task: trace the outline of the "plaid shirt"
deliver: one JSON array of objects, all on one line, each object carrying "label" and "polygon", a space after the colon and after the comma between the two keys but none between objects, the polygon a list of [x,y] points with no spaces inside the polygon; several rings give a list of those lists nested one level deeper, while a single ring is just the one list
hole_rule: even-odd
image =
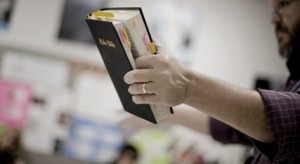
[{"label": "plaid shirt", "polygon": [[229,126],[214,119],[210,120],[212,136],[216,139],[224,143],[240,143],[249,145],[252,143],[258,150],[258,152],[252,163],[258,164],[281,163],[300,163],[300,80],[296,81],[289,81],[286,86],[282,91],[277,91],[265,90],[259,89],[258,91],[261,95],[267,112],[267,116],[270,128],[276,140],[276,144],[267,144],[256,141],[250,138]]}]

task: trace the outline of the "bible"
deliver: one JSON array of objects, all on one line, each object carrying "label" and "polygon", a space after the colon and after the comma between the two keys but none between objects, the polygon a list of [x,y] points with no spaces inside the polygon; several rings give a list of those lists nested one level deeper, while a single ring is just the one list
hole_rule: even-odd
[{"label": "bible", "polygon": [[135,7],[131,8],[105,8],[93,12],[86,17],[86,21],[105,65],[111,79],[123,106],[124,110],[130,113],[153,123],[157,123],[173,113],[173,108],[160,105],[148,104],[140,104],[142,105],[135,104],[132,100],[132,96],[128,91],[129,85],[124,82],[123,78],[126,73],[136,68],[134,60],[138,57],[144,55],[155,55],[156,51],[156,48],[151,36],[147,25],[141,8]]}]

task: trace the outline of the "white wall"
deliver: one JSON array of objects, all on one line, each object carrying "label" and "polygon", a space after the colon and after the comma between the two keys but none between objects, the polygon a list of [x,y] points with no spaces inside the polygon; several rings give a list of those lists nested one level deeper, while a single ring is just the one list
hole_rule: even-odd
[{"label": "white wall", "polygon": [[19,0],[17,1],[13,20],[12,25],[10,30],[11,34],[11,37],[18,38],[19,40],[37,43],[37,42],[41,42],[47,44],[52,43],[55,39],[58,28],[57,28],[60,22],[59,18],[61,15],[64,3],[64,0],[53,0],[49,1],[45,0]]},{"label": "white wall", "polygon": [[194,61],[192,68],[225,80],[241,86],[251,88],[253,84],[253,79],[258,75],[267,75],[283,77],[287,77],[287,70],[285,67],[285,61],[279,57],[277,50],[277,45],[273,31],[273,28],[269,20],[268,9],[266,1],[260,0],[228,0],[220,2],[219,0],[202,0],[199,4],[199,10],[201,10],[202,16],[202,26],[199,35],[199,42],[193,57]]},{"label": "white wall", "polygon": [[[261,74],[281,76],[287,76],[287,71],[283,60],[278,57],[275,38],[270,24],[268,18],[266,2],[261,0],[228,0],[224,1],[216,0],[186,0],[185,2],[191,2],[199,12],[199,17],[196,21],[200,23],[199,29],[195,35],[196,41],[193,48],[191,67],[193,69],[225,80],[244,87],[251,88],[254,78],[257,74]],[[29,47],[43,51],[48,51],[52,54],[64,55],[67,57],[75,57],[94,62],[99,60],[99,55],[95,47],[56,42],[56,37],[59,26],[62,9],[64,4],[62,0],[18,0],[10,31],[5,39],[0,39],[0,43],[5,44],[15,44],[18,46]],[[114,6],[129,6],[139,4],[143,7],[149,8],[150,1],[131,0],[113,1]]]},{"label": "white wall", "polygon": [[87,61],[93,63],[98,63],[100,57],[97,48],[93,46],[85,44],[71,43],[62,41],[58,41],[57,38],[64,6],[64,0],[17,0],[17,1],[10,26],[8,33],[4,37],[0,38],[0,45],[16,48],[18,49],[41,54],[42,55],[52,55],[64,58],[75,58]]}]

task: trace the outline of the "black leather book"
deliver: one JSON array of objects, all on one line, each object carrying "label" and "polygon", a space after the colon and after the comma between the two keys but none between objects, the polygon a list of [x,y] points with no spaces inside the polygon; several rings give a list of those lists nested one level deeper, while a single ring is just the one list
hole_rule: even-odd
[{"label": "black leather book", "polygon": [[[128,10],[129,12],[133,10],[140,12],[144,26],[145,26],[149,40],[152,44],[153,42],[144,17],[141,8],[108,8],[100,10],[96,11],[87,16],[86,21],[92,34],[101,56],[112,81],[120,99],[123,106],[124,110],[153,123],[157,123],[158,122],[173,112],[172,108],[156,105],[147,104],[139,105],[135,104],[132,100],[132,95],[128,91],[129,85],[124,82],[124,75],[135,68],[132,59],[137,57],[131,56],[135,53],[138,53],[136,49],[140,48],[135,46],[139,46],[145,43],[138,43],[131,38],[139,38],[132,33],[132,28],[130,34],[130,25],[127,26],[126,23],[122,22],[122,15],[118,14],[113,15],[111,11],[122,11],[121,13]],[[120,23],[124,25],[125,29],[127,29],[123,31],[128,35],[127,39],[130,40],[131,49],[128,52],[128,47],[126,51],[126,45],[121,40],[125,38],[120,37],[125,33],[120,34],[115,25]],[[99,14],[93,14],[96,12],[101,12]],[[102,12],[103,11],[107,11],[107,10],[111,12]],[[92,17],[96,15],[96,17]]]}]

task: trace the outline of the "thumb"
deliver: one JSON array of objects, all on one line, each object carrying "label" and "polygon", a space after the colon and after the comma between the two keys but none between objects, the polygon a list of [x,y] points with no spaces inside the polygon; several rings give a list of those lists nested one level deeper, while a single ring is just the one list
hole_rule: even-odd
[{"label": "thumb", "polygon": [[163,47],[163,44],[155,37],[153,37],[153,40],[156,46],[159,47]]},{"label": "thumb", "polygon": [[166,52],[166,49],[164,45],[158,40],[156,39],[158,38],[153,37],[153,40],[155,44],[157,50],[157,54],[162,54],[160,53]]},{"label": "thumb", "polygon": [[158,47],[164,47],[164,46],[157,38],[153,37],[153,40],[157,48]]}]

